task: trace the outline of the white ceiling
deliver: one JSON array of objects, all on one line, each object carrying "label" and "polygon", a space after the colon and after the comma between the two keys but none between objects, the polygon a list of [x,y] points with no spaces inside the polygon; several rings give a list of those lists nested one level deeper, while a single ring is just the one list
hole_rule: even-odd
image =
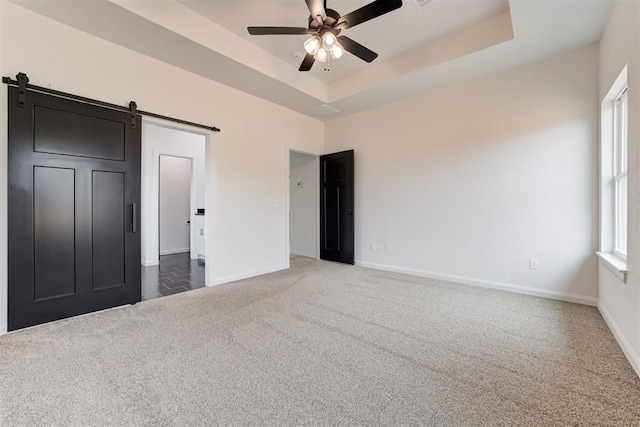
[{"label": "white ceiling", "polygon": [[[359,111],[459,81],[524,65],[566,52],[598,41],[614,0],[435,0],[420,9],[412,0],[405,0],[401,9],[344,31],[346,35],[380,54],[379,58],[368,64],[349,54],[332,63],[330,73],[316,65],[309,73],[297,72],[301,59],[292,57],[295,52],[303,53],[304,36],[249,36],[246,26],[306,26],[308,11],[303,0],[96,0],[90,1],[64,0],[11,0],[17,4],[70,26],[208,78],[312,116],[311,109],[326,103],[341,112],[324,120]],[[369,0],[329,0],[328,7],[345,14],[366,4]]]},{"label": "white ceiling", "polygon": [[[380,55],[377,61],[381,61],[419,46],[472,24],[500,14],[509,10],[508,0],[435,0],[420,8],[413,0],[406,0],[401,8],[370,21],[347,30],[342,33],[364,45]],[[214,22],[296,67],[300,65],[302,59],[293,58],[295,53],[301,55],[305,53],[302,45],[307,36],[250,36],[247,31],[247,26],[274,26],[307,27],[309,12],[304,0],[180,0],[181,3]],[[352,55],[345,55],[339,62],[335,62],[329,72],[324,71],[322,66],[315,65],[310,72],[314,77],[326,83],[331,83],[367,68],[367,63]],[[328,0],[327,7],[343,15],[368,4],[371,0]]]}]

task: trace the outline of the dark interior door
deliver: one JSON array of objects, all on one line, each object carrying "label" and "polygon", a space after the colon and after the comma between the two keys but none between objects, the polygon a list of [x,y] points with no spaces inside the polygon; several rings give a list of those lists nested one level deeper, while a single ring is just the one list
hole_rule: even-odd
[{"label": "dark interior door", "polygon": [[136,229],[139,218],[140,192],[140,126],[132,128],[129,114],[48,95],[28,91],[26,108],[18,106],[17,89],[10,87],[8,99],[9,128],[8,165],[9,192],[8,231],[8,328],[12,330],[99,310],[140,301],[140,236]]},{"label": "dark interior door", "polygon": [[320,230],[321,242],[320,255],[321,259],[354,264],[354,150],[320,156]]}]

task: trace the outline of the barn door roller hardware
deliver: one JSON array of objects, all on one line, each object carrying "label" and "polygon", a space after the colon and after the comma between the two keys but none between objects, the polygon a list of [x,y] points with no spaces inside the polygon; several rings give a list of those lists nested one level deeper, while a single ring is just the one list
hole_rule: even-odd
[{"label": "barn door roller hardware", "polygon": [[123,106],[59,91],[52,89],[30,84],[28,76],[24,73],[18,73],[15,81],[9,77],[2,77],[2,82],[5,84],[18,87],[18,106],[25,109],[27,105],[27,91],[43,93],[82,102],[124,112],[131,114],[131,127],[136,128],[138,124],[136,119],[138,114],[204,129],[215,132],[220,132],[219,128],[179,119],[172,117],[144,111],[137,109],[137,104],[132,100],[127,108]]},{"label": "barn door roller hardware", "polygon": [[132,100],[129,104],[130,115],[131,121],[131,127],[135,129],[137,125],[137,104],[133,101]]},{"label": "barn door roller hardware", "polygon": [[26,93],[29,80],[26,74],[20,73],[16,76],[18,84],[18,106],[22,108],[26,108],[27,100],[26,102],[27,97]]}]

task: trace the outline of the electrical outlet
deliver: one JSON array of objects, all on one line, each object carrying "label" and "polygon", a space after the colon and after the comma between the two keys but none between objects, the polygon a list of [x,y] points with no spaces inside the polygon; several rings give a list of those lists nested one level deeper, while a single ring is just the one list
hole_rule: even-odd
[{"label": "electrical outlet", "polygon": [[538,270],[539,268],[539,260],[536,258],[530,258],[529,261],[529,269],[534,270]]},{"label": "electrical outlet", "polygon": [[390,253],[391,251],[391,245],[392,244],[388,243],[386,244],[385,245],[385,252]]},{"label": "electrical outlet", "polygon": [[369,245],[369,247],[371,251],[375,251],[376,249],[376,244],[372,242]]}]

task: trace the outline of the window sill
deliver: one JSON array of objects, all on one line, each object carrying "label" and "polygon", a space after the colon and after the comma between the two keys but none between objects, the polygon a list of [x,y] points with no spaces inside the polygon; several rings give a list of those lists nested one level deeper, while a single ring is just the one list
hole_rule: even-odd
[{"label": "window sill", "polygon": [[627,273],[628,273],[626,260],[623,259],[617,256],[612,253],[596,252],[596,253],[599,258],[600,262],[616,275],[616,276],[626,284],[627,280]]}]

